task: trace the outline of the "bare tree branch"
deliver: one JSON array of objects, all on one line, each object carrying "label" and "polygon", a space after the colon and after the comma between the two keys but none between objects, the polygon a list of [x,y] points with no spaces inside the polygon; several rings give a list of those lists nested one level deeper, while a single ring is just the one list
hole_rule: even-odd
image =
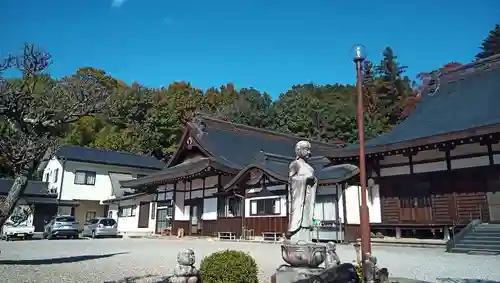
[{"label": "bare tree branch", "polygon": [[[49,75],[43,73],[52,61],[52,56],[31,44],[26,44],[21,55],[16,56],[10,55],[0,63],[0,158],[11,168],[16,176],[16,180],[5,201],[0,206],[0,228],[13,211],[19,198],[23,194],[29,179],[47,151],[56,149],[58,145],[57,139],[58,135],[67,124],[72,123],[83,117],[100,113],[109,104],[110,92],[104,83],[90,72],[79,73],[57,80],[52,79]],[[12,69],[21,71],[21,78],[9,79],[4,79],[1,72]]]}]

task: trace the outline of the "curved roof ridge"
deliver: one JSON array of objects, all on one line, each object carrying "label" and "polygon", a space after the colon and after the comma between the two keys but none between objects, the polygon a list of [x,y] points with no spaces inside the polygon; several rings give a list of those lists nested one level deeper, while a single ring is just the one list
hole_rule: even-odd
[{"label": "curved roof ridge", "polygon": [[269,158],[273,160],[274,161],[285,161],[289,162],[294,160],[295,159],[294,157],[277,154],[272,153],[268,152],[260,151],[260,155],[261,153],[265,158]]},{"label": "curved roof ridge", "polygon": [[466,64],[452,68],[440,71],[440,77],[444,79],[453,79],[453,76],[457,75],[462,76],[466,76],[470,74],[474,74],[476,70],[483,71],[487,69],[493,70],[499,68],[500,68],[500,54],[496,54],[487,58],[482,59]]},{"label": "curved roof ridge", "polygon": [[274,136],[278,136],[291,139],[296,139],[300,140],[301,139],[306,140],[313,143],[328,146],[341,146],[346,143],[343,141],[335,141],[331,143],[324,142],[312,139],[309,139],[302,137],[294,135],[286,134],[273,131],[246,125],[227,121],[209,116],[210,115],[200,112],[199,112],[194,115],[206,120],[211,121],[219,124],[223,124],[244,129],[271,135]]},{"label": "curved roof ridge", "polygon": [[288,176],[281,175],[279,172],[275,172],[265,166],[265,164],[259,164],[253,163],[248,165],[237,173],[228,183],[224,185],[224,190],[228,190],[232,188],[235,184],[239,182],[244,175],[248,172],[253,169],[257,169],[262,171],[266,174],[279,181],[280,181],[284,182],[288,180]]}]

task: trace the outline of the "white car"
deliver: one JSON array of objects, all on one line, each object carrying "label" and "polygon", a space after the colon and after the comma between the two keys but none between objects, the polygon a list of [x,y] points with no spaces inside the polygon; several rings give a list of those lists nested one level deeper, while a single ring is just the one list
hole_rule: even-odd
[{"label": "white car", "polygon": [[4,240],[9,241],[14,238],[19,238],[27,240],[32,238],[36,229],[33,225],[33,214],[29,214],[26,220],[16,225],[10,218],[7,220],[2,228],[1,238]]}]

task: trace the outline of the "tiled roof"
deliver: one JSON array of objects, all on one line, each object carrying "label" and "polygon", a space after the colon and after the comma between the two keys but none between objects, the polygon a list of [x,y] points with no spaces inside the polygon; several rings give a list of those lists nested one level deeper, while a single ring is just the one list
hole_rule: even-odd
[{"label": "tiled roof", "polygon": [[[134,180],[120,182],[121,186],[130,188],[159,183],[164,180],[171,180],[199,172],[209,167],[221,171],[234,174],[252,164],[257,162],[255,158],[262,152],[268,152],[275,155],[286,156],[293,159],[295,155],[295,146],[298,141],[306,139],[294,136],[281,134],[253,127],[228,122],[198,114],[193,119],[187,126],[184,138],[194,138],[211,157],[190,159],[181,163],[171,162],[170,167],[142,178]],[[318,156],[342,146],[343,142],[327,143],[310,141],[312,146],[312,155]],[[288,164],[269,163],[268,166],[274,166],[288,168]],[[175,160],[180,155],[178,151],[171,161]],[[182,144],[179,150],[183,150]]]},{"label": "tiled roof", "polygon": [[56,151],[55,155],[59,158],[64,158],[68,160],[84,162],[122,166],[139,168],[156,169],[158,170],[164,168],[165,164],[161,161],[151,156],[140,155],[124,152],[106,150],[102,149],[83,147],[68,145],[63,145]]},{"label": "tiled roof", "polygon": [[[241,169],[252,163],[256,155],[260,152],[266,152],[278,155],[295,157],[295,146],[298,141],[306,139],[297,136],[285,135],[274,132],[238,124],[235,124],[204,116],[199,117],[198,125],[192,127],[197,130],[197,140],[201,143],[202,147],[219,160],[225,160],[229,166]],[[314,141],[310,141],[312,148],[312,156],[323,156],[328,152],[339,147],[343,144],[339,142],[333,143],[327,143]]]},{"label": "tiled roof", "polygon": [[[389,149],[396,149],[408,147],[408,142],[420,140],[425,144],[427,139],[434,137],[433,142],[450,140],[451,134],[500,124],[500,112],[498,108],[500,104],[500,54],[493,57],[448,71],[439,77],[437,91],[425,94],[412,114],[390,131],[366,142],[366,153],[387,151]],[[357,155],[358,145],[353,145],[342,149],[333,151],[328,155],[334,157],[349,154]]]},{"label": "tiled roof", "polygon": [[176,165],[151,174],[147,176],[137,179],[122,181],[120,183],[123,187],[130,188],[142,186],[147,186],[153,184],[158,184],[165,180],[172,180],[180,177],[187,176],[200,172],[210,167],[211,168],[225,172],[236,174],[238,170],[232,167],[228,166],[214,158],[194,158]]},{"label": "tiled roof", "polygon": [[[48,183],[46,182],[34,181],[28,181],[28,182],[24,195],[31,195],[35,196],[40,195],[49,195],[48,192]],[[14,179],[0,179],[0,195],[7,195],[14,182]]]},{"label": "tiled roof", "polygon": [[[229,182],[225,186],[226,190],[230,189],[242,179],[250,170],[257,169],[261,170],[277,181],[288,182],[289,176],[289,165],[294,159],[294,157],[280,156],[263,152],[260,152],[254,162],[250,164],[243,169]],[[314,168],[319,184],[337,183],[348,179],[358,174],[359,172],[359,168],[353,165],[347,164],[328,166],[331,162],[325,157],[317,156],[309,159],[308,163]]]}]

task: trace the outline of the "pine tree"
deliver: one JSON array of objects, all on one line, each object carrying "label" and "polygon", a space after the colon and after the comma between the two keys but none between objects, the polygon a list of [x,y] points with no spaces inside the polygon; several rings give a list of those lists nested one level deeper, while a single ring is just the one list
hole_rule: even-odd
[{"label": "pine tree", "polygon": [[383,52],[383,58],[380,63],[375,69],[378,76],[377,92],[380,100],[381,113],[386,117],[391,125],[397,124],[400,120],[404,102],[411,91],[409,79],[403,75],[407,67],[402,65],[398,62],[398,58],[390,47],[386,47]]},{"label": "pine tree", "polygon": [[485,58],[498,54],[500,54],[500,24],[498,24],[489,32],[488,36],[483,42],[480,48],[482,50],[476,56],[476,60],[484,59]]}]

